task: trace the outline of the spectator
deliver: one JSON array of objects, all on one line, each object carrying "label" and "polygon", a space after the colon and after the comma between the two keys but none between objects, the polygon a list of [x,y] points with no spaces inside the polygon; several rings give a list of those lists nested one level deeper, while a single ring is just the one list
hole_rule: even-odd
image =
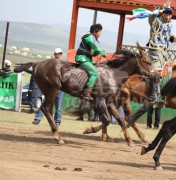
[{"label": "spectator", "polygon": [[[88,117],[88,121],[93,121],[93,109],[91,110],[87,113]],[[82,113],[76,120],[84,121],[84,115]]]},{"label": "spectator", "polygon": [[95,112],[94,116],[93,121],[100,121],[100,115],[99,108],[98,107],[94,107],[94,112]]},{"label": "spectator", "polygon": [[[55,99],[55,112],[54,119],[57,126],[59,126],[61,123],[61,110],[63,98],[64,92],[63,92],[59,90],[57,95]],[[38,125],[42,119],[43,117],[43,113],[41,109],[41,107],[40,107],[36,114],[33,122],[32,123],[36,125]],[[63,60],[62,59],[62,49],[58,48],[56,48],[54,52],[55,59]]]},{"label": "spectator", "polygon": [[[93,121],[93,109],[91,109],[91,110],[87,112],[88,117],[88,121]],[[84,114],[81,114],[76,120],[84,121]],[[79,99],[78,98],[79,107],[81,107],[83,102]]]},{"label": "spectator", "polygon": [[42,94],[39,88],[38,87],[38,86],[34,80],[32,76],[31,74],[31,76],[29,85],[28,94],[28,101],[30,108],[29,113],[34,113],[35,106],[37,98],[42,95]]},{"label": "spectator", "polygon": [[[122,106],[121,105],[118,109],[118,111],[120,115],[120,118],[123,122],[125,118],[124,110]],[[114,116],[112,116],[111,123],[113,124],[117,124],[118,123]]]},{"label": "spectator", "polygon": [[156,108],[154,109],[151,105],[148,110],[147,117],[147,129],[151,129],[152,127],[152,119],[153,111],[155,111],[155,116],[154,129],[158,129],[159,127],[161,112],[161,108]]},{"label": "spectator", "polygon": [[9,60],[5,60],[4,63],[4,69],[3,67],[0,71],[0,76],[2,76],[4,78],[8,76],[10,74],[14,72],[11,70],[11,61]]}]

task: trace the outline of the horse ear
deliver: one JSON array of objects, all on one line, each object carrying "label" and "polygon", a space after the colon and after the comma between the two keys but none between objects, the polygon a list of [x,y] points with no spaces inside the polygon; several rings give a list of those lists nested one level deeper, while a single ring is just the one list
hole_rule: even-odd
[{"label": "horse ear", "polygon": [[138,49],[141,56],[145,55],[144,54],[145,49],[139,45],[138,41],[136,44],[137,44],[137,49]]}]

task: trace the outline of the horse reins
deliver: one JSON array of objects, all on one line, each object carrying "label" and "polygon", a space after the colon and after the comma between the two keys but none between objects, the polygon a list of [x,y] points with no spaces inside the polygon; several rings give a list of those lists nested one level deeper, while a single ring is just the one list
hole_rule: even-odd
[{"label": "horse reins", "polygon": [[[152,74],[148,72],[139,64],[139,61],[136,57],[135,55],[135,58],[137,62],[137,64],[140,69],[141,73],[144,72],[145,73],[144,76],[145,74],[150,76]],[[100,61],[101,63],[101,58],[102,56],[99,57],[99,59],[98,57],[96,62],[98,65],[98,67],[100,67],[99,64]],[[102,72],[101,69],[99,69],[100,73],[104,76],[108,78],[112,78],[110,77],[109,77]],[[130,76],[125,76],[121,77],[116,77],[119,79],[132,77]],[[104,57],[107,61],[112,61],[108,59],[105,57]]]}]

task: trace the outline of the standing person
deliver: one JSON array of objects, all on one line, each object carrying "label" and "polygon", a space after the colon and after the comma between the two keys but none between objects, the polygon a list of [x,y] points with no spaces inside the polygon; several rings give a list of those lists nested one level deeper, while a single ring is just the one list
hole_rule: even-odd
[{"label": "standing person", "polygon": [[100,115],[99,108],[95,106],[94,107],[94,116],[93,121],[100,121]]},{"label": "standing person", "polygon": [[[93,119],[93,109],[91,109],[91,110],[87,112],[88,117],[88,121],[92,121]],[[76,120],[84,121],[84,114],[81,114]],[[81,107],[83,103],[83,101],[79,99],[78,98],[79,107]]]},{"label": "standing person", "polygon": [[[55,112],[54,119],[57,126],[59,126],[61,123],[61,113],[62,103],[64,94],[65,93],[59,90],[55,99]],[[41,107],[40,107],[36,114],[33,122],[32,123],[36,125],[38,125],[42,119],[44,114],[43,113],[41,109]],[[62,59],[62,49],[60,48],[56,48],[54,52],[55,59],[63,60]]]},{"label": "standing person", "polygon": [[161,108],[156,108],[154,109],[151,105],[148,110],[147,117],[147,129],[153,128],[152,127],[152,117],[154,110],[155,112],[155,116],[154,129],[158,129],[159,127],[161,112]]},{"label": "standing person", "polygon": [[11,70],[11,61],[9,60],[5,60],[4,63],[4,69],[3,67],[0,71],[0,76],[2,76],[4,78],[8,76],[10,74],[14,72]]},{"label": "standing person", "polygon": [[42,95],[42,94],[39,88],[38,87],[38,86],[34,80],[32,76],[31,74],[31,76],[29,85],[28,94],[28,101],[30,108],[29,113],[34,113],[35,106],[37,98]]},{"label": "standing person", "polygon": [[94,63],[92,59],[93,56],[97,56],[99,54],[105,56],[105,52],[98,46],[99,42],[98,39],[101,35],[102,31],[103,28],[101,24],[95,24],[90,27],[90,32],[89,32],[82,37],[82,40],[78,49],[76,53],[75,60],[88,74],[89,76],[89,78],[85,87],[84,88],[82,95],[83,97],[84,98],[88,100],[93,100],[93,98],[91,96],[91,92],[94,85],[98,77],[98,72],[94,66]]},{"label": "standing person", "polygon": [[[93,109],[87,112],[88,117],[88,121],[93,121]],[[84,115],[82,114],[75,120],[84,121]]]},{"label": "standing person", "polygon": [[[148,19],[151,29],[150,30],[150,37],[148,45],[149,49],[148,54],[152,61],[152,64],[154,68],[154,70],[159,71],[161,70],[164,63],[164,62],[168,60],[167,57],[167,49],[169,46],[169,42],[173,42],[176,41],[176,37],[172,35],[171,31],[172,29],[171,21],[173,10],[173,9],[169,7],[165,7],[161,9],[158,9],[158,13],[155,13],[155,15],[150,16]],[[149,101],[152,102],[159,102],[163,103],[165,102],[161,99],[157,98],[159,91],[158,84],[159,86],[159,78],[157,77],[155,77],[151,79],[152,88],[150,93],[149,96]],[[154,11],[157,12],[157,10]]]},{"label": "standing person", "polygon": [[[118,109],[118,113],[119,111],[121,121],[124,121],[125,120],[125,116],[123,107],[121,105]],[[114,116],[112,116],[111,123],[113,124],[117,124],[118,123]]]}]

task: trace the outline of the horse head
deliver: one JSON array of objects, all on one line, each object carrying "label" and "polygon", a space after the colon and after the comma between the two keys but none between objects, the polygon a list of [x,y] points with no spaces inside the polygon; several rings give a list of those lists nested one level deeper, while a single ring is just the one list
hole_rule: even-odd
[{"label": "horse head", "polygon": [[136,73],[144,75],[151,75],[153,72],[153,70],[150,58],[149,58],[145,52],[145,49],[140,46],[138,42],[137,45],[137,49],[139,50],[139,54],[131,52],[131,51],[125,49],[119,50],[116,51],[112,57],[114,58],[110,60],[112,61],[107,62],[107,65],[112,68],[118,68],[122,70],[131,72],[131,74]]},{"label": "horse head", "polygon": [[139,70],[138,74],[139,72],[139,74],[150,75],[154,72],[151,62],[151,60],[146,53],[144,48],[141,47],[137,41],[137,48],[139,52],[139,57],[137,57],[137,62]]}]

